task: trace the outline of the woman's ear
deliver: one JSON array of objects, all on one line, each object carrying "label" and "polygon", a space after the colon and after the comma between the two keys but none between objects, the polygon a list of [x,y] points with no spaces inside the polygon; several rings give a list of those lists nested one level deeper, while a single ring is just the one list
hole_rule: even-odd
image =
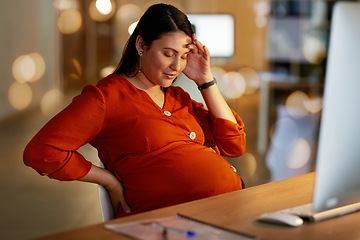
[{"label": "woman's ear", "polygon": [[136,39],[136,48],[139,55],[139,56],[143,56],[142,55],[145,49],[145,44],[143,39],[141,35],[138,35]]}]

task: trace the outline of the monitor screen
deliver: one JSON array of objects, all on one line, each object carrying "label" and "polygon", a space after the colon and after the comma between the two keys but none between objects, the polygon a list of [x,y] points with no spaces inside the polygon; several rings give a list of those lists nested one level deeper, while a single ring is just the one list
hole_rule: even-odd
[{"label": "monitor screen", "polygon": [[202,43],[209,49],[211,57],[232,57],[234,53],[234,17],[229,14],[187,14],[188,18],[194,27],[197,39]]}]

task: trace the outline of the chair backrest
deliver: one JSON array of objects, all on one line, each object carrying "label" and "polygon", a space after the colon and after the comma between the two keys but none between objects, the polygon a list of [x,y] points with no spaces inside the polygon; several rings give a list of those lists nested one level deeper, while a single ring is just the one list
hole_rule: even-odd
[{"label": "chair backrest", "polygon": [[[107,190],[104,186],[100,185],[98,185],[98,192],[100,205],[102,216],[102,218],[104,222],[115,218],[115,214],[114,211],[109,194]],[[105,168],[103,163],[100,161],[99,167],[104,168]]]}]

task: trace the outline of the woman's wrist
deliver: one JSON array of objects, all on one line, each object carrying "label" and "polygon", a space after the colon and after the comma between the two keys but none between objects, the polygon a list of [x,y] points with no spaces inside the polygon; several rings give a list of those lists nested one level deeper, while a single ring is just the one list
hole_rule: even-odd
[{"label": "woman's wrist", "polygon": [[104,185],[109,191],[115,189],[117,189],[121,184],[119,180],[116,176],[109,172],[109,174],[106,178]]},{"label": "woman's wrist", "polygon": [[217,84],[217,82],[216,78],[211,79],[213,80],[204,83],[198,86],[198,90],[199,90],[201,91],[206,89],[214,85],[215,84]]},{"label": "woman's wrist", "polygon": [[209,82],[213,81],[214,77],[212,74],[207,74],[205,75],[201,76],[203,77],[197,77],[197,79],[192,79],[196,84],[198,87]]}]

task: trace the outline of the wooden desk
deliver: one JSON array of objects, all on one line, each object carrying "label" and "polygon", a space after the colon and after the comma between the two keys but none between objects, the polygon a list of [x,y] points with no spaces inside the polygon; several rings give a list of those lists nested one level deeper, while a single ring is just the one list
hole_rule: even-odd
[{"label": "wooden desk", "polygon": [[[310,173],[304,175],[276,182],[266,184],[242,190],[174,206],[143,213],[110,221],[112,223],[118,223],[176,215],[178,213],[230,229],[256,236],[260,239],[314,239],[318,240],[323,239],[339,239],[343,240],[356,239],[360,239],[360,212],[316,223],[308,223],[296,228],[270,224],[255,221],[256,217],[265,212],[270,212],[311,202],[313,189],[314,173]],[[84,239],[129,239],[125,237],[104,229],[104,223],[91,226],[42,238],[43,239],[59,240]]]}]

